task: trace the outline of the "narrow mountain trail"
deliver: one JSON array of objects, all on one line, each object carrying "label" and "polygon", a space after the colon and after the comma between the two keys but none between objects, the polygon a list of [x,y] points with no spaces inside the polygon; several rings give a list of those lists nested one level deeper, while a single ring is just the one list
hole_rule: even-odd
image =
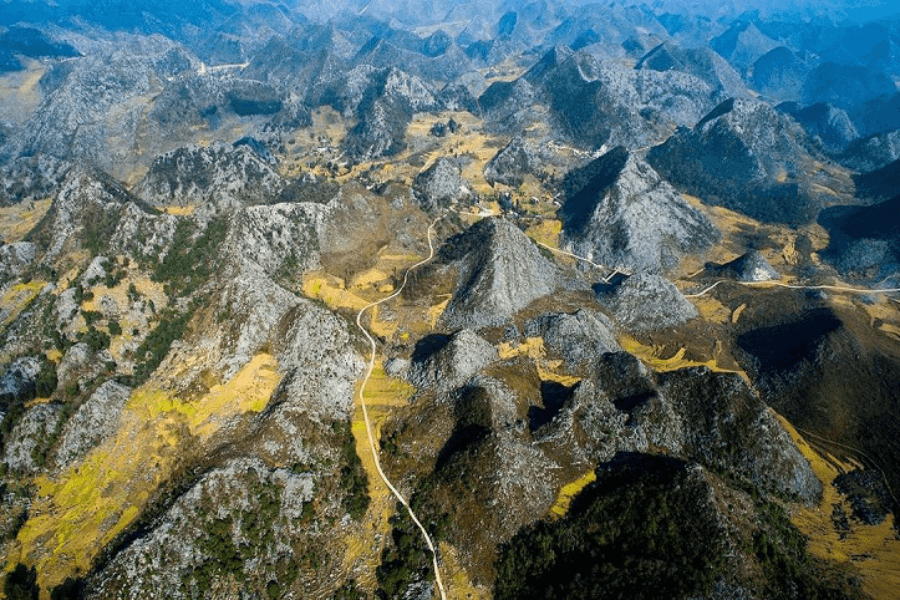
[{"label": "narrow mountain trail", "polygon": [[804,285],[788,284],[775,281],[764,281],[746,282],[731,280],[719,280],[700,292],[692,294],[685,295],[686,298],[697,298],[707,294],[723,283],[732,283],[752,288],[763,287],[778,287],[787,289],[804,290],[827,290],[847,293],[862,294],[896,293],[900,292],[900,288],[876,289],[855,288],[842,286],[830,285]]},{"label": "narrow mountain trail", "polygon": [[[604,270],[609,270],[609,268],[603,265],[596,263],[591,260],[551,246],[542,242],[535,240],[538,245],[547,249],[554,253],[572,258],[586,263],[596,268]],[[626,273],[617,269],[613,269],[611,273],[606,277],[601,280],[605,283],[609,283],[615,275],[619,274],[626,275],[630,275],[630,273]]]},{"label": "narrow mountain trail", "polygon": [[429,256],[408,268],[405,273],[402,284],[390,295],[382,299],[368,304],[359,311],[356,318],[356,324],[368,340],[371,351],[366,373],[359,388],[359,398],[364,418],[369,446],[376,469],[381,479],[391,492],[406,509],[411,518],[420,531],[431,553],[436,583],[442,600],[446,600],[446,594],[440,573],[436,548],[429,534],[418,518],[406,499],[396,488],[384,472],[381,465],[365,397],[365,390],[374,370],[377,352],[377,346],[375,340],[362,323],[363,316],[366,312],[399,296],[407,284],[410,273],[434,259],[435,251],[433,240],[433,233],[435,225],[445,217],[441,216],[435,219],[428,227],[427,236],[429,247]]},{"label": "narrow mountain trail", "polygon": [[895,507],[900,507],[900,503],[891,488],[887,477],[883,469],[879,466],[878,462],[869,455],[857,448],[843,444],[798,427],[795,427],[800,434],[809,438],[814,439],[822,443],[837,447],[856,455],[860,463],[865,466],[867,461],[873,468],[878,471],[882,478],[884,485],[892,499]]}]

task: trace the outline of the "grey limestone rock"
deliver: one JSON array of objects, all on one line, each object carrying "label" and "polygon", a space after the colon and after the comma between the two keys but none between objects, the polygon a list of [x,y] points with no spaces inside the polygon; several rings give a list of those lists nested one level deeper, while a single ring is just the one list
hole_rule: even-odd
[{"label": "grey limestone rock", "polygon": [[776,41],[762,33],[752,21],[741,21],[735,23],[730,29],[710,41],[711,48],[731,63],[740,73],[744,73],[759,58],[779,45]]},{"label": "grey limestone rock", "polygon": [[63,469],[82,457],[92,448],[115,434],[123,409],[131,394],[132,389],[112,381],[108,381],[103,384],[84,402],[67,422],[63,429],[55,460],[59,468]]},{"label": "grey limestone rock", "polygon": [[600,313],[581,309],[571,314],[561,313],[543,315],[526,323],[524,333],[526,337],[541,337],[548,349],[562,357],[566,364],[571,368],[576,368],[609,352],[616,352],[621,350],[614,334],[615,326],[609,319]]},{"label": "grey limestone rock", "polygon": [[807,134],[795,120],[758,100],[733,99],[723,102],[708,114],[692,129],[681,128],[664,143],[649,152],[647,160],[658,173],[680,188],[710,203],[727,207],[763,221],[796,224],[808,222],[815,218],[824,201],[822,194],[809,184],[809,172],[814,171],[816,162],[826,160],[813,146]]},{"label": "grey limestone rock", "polygon": [[[112,221],[122,212],[123,206],[133,200],[129,193],[117,182],[107,175],[93,168],[78,166],[69,171],[54,200],[44,226],[48,228],[50,244],[42,259],[43,264],[49,263],[60,255],[64,248],[80,245],[83,241],[78,234],[83,234],[87,228],[94,227],[100,222],[107,220]],[[109,232],[101,232],[100,235],[108,235]]]},{"label": "grey limestone rock", "polygon": [[78,381],[88,380],[99,375],[104,371],[106,362],[114,360],[108,350],[102,350],[95,354],[91,353],[86,343],[80,342],[70,347],[60,361],[57,370],[59,384],[63,386]]},{"label": "grey limestone rock", "polygon": [[17,243],[7,244],[0,246],[0,282],[19,277],[32,265],[36,258],[37,252],[36,246],[30,242],[15,242]]},{"label": "grey limestone rock", "polygon": [[488,342],[470,330],[463,329],[450,336],[433,335],[427,337],[419,342],[411,360],[408,373],[408,380],[419,388],[450,388],[459,385],[487,365],[499,359],[498,351]]},{"label": "grey limestone rock", "polygon": [[810,136],[829,152],[836,153],[843,151],[850,144],[860,136],[847,111],[825,103],[819,103],[803,108],[797,108],[791,103],[777,107],[792,115],[805,129]]},{"label": "grey limestone rock", "polygon": [[441,157],[417,176],[413,188],[421,206],[428,210],[467,198],[472,196],[472,192],[462,177],[462,169],[458,160],[446,157]]},{"label": "grey limestone rock", "polygon": [[152,205],[199,206],[209,206],[217,210],[225,210],[249,204],[266,204],[278,198],[286,183],[269,162],[260,157],[249,145],[232,145],[218,143],[203,147],[193,146],[178,149],[158,157],[153,161],[147,174],[133,189],[135,195]]},{"label": "grey limestone rock", "polygon": [[43,466],[37,457],[42,451],[46,451],[45,444],[46,440],[54,433],[63,414],[63,405],[55,403],[43,403],[28,409],[16,425],[5,444],[3,456],[3,463],[12,471],[23,474],[30,474],[35,472]]},{"label": "grey limestone rock", "polygon": [[789,101],[798,101],[802,98],[804,83],[814,65],[785,46],[778,46],[758,58],[753,64],[750,79],[751,83],[755,89],[766,97],[778,102]]},{"label": "grey limestone rock", "polygon": [[563,185],[571,189],[561,212],[565,224],[561,242],[575,253],[611,268],[657,272],[664,272],[677,267],[684,256],[700,252],[718,240],[720,234],[705,216],[687,203],[675,189],[661,178],[648,164],[622,147],[617,147],[571,175]]},{"label": "grey limestone rock", "polygon": [[739,281],[750,282],[777,280],[781,278],[781,274],[756,250],[752,250],[725,264],[709,263],[705,264],[705,273],[711,276],[732,278]]},{"label": "grey limestone rock", "polygon": [[222,251],[223,259],[228,262],[238,264],[250,257],[270,276],[276,276],[288,260],[295,271],[290,276],[297,276],[319,265],[319,234],[326,230],[326,222],[330,211],[325,205],[309,203],[281,203],[272,205],[245,207],[233,214]]},{"label": "grey limestone rock", "polygon": [[439,252],[439,263],[451,266],[458,272],[458,286],[441,318],[442,323],[448,328],[467,327],[475,328],[501,324],[534,300],[550,293],[557,287],[558,275],[555,266],[539,252],[536,246],[513,223],[497,218],[488,218],[482,220],[446,243]]},{"label": "grey limestone rock", "polygon": [[685,453],[709,466],[721,467],[744,476],[761,488],[793,495],[812,505],[822,494],[822,485],[813,473],[809,464],[774,414],[738,374],[715,373],[704,367],[684,369],[661,375],[659,392],[674,408],[681,418],[683,432]]},{"label": "grey limestone rock", "polygon": [[650,70],[662,72],[679,71],[693,75],[704,81],[726,97],[744,97],[750,95],[739,74],[718,54],[708,48],[683,48],[669,40],[655,46],[642,56],[634,68],[638,70]]},{"label": "grey limestone rock", "polygon": [[[117,596],[136,599],[147,596],[146,584],[152,577],[154,594],[180,599],[182,587],[205,563],[216,560],[210,553],[209,538],[238,547],[252,545],[258,558],[246,562],[251,571],[259,578],[274,577],[272,565],[291,550],[287,542],[300,536],[308,526],[300,520],[304,504],[314,499],[315,482],[311,475],[283,469],[273,469],[257,458],[235,458],[207,472],[160,516],[152,529],[119,552],[96,578],[90,580],[86,596],[90,598],[108,598],[114,589]],[[256,516],[263,510],[259,504],[264,498],[267,502],[266,515],[273,520],[264,526],[278,527],[278,542],[268,545],[259,543],[257,534],[252,533]],[[211,589],[227,597],[233,596],[213,580]],[[217,530],[215,523],[226,524]]]},{"label": "grey limestone rock", "polygon": [[853,169],[864,173],[880,169],[899,159],[900,159],[900,129],[890,132],[877,134],[857,140],[849,145],[842,154],[838,157],[841,163]]},{"label": "grey limestone rock", "polygon": [[0,166],[0,205],[6,206],[21,202],[39,200],[53,196],[57,193],[62,182],[68,172],[72,167],[71,163],[45,154],[25,156],[9,160]]},{"label": "grey limestone rock", "polygon": [[37,378],[41,368],[41,361],[36,357],[22,357],[9,364],[0,379],[0,400],[7,402],[28,399],[34,397]]},{"label": "grey limestone rock", "polygon": [[599,301],[610,310],[618,323],[628,330],[643,331],[671,328],[683,324],[699,315],[695,306],[683,296],[679,290],[669,281],[661,276],[648,273],[639,273],[629,276],[618,276],[609,284],[602,284],[595,287]]},{"label": "grey limestone rock", "polygon": [[651,447],[665,448],[672,454],[699,462],[710,468],[727,470],[739,474],[763,489],[791,495],[811,504],[819,500],[822,489],[810,466],[772,412],[749,385],[737,374],[714,372],[704,367],[687,368],[662,374],[652,372],[633,356],[619,352],[604,355],[596,360],[589,376],[579,383],[553,419],[534,433],[536,443],[554,456],[568,456],[570,461],[607,461],[620,452],[647,452]]},{"label": "grey limestone rock", "polygon": [[523,183],[525,175],[535,172],[539,165],[537,155],[521,137],[516,137],[496,154],[485,166],[484,173],[486,179],[490,184],[499,183],[512,187],[517,187]]},{"label": "grey limestone rock", "polygon": [[674,71],[633,70],[611,62],[604,62],[582,51],[576,53],[546,74],[543,85],[554,121],[562,133],[581,146],[593,149],[604,149],[621,145],[633,149],[648,147],[661,142],[669,136],[671,125],[692,126],[720,99],[720,95],[706,82],[690,74]]}]

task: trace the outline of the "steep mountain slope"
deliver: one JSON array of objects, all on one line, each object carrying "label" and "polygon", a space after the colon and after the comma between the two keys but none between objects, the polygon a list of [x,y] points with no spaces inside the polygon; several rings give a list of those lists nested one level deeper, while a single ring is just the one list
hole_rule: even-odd
[{"label": "steep mountain slope", "polygon": [[681,126],[692,126],[718,100],[716,93],[710,85],[691,75],[677,72],[637,71],[617,67],[607,62],[602,62],[582,51],[573,55],[544,75],[542,83],[548,97],[551,112],[565,134],[581,145],[591,148],[620,145],[635,149],[651,145],[665,138],[671,123]]},{"label": "steep mountain slope", "polygon": [[763,34],[752,21],[738,21],[722,34],[710,41],[710,47],[731,63],[739,73],[745,73],[750,66],[761,57],[774,49],[778,45],[776,41]]},{"label": "steep mountain slope", "polygon": [[803,89],[812,67],[788,48],[784,46],[778,46],[758,58],[752,65],[752,75],[749,80],[753,88],[765,96],[777,102],[792,101],[799,101],[803,96]]},{"label": "steep mountain slope", "polygon": [[152,206],[208,206],[216,212],[236,208],[246,204],[258,204],[278,197],[286,184],[280,175],[252,149],[248,145],[229,146],[222,144],[216,144],[206,147],[191,147],[179,149],[155,159],[148,172],[133,190],[134,194]]},{"label": "steep mountain slope", "polygon": [[554,0],[297,1],[263,0],[48,2],[6,0],[0,13],[0,547],[4,596],[20,598],[486,598],[526,597],[892,598],[900,582],[900,550],[890,494],[898,487],[897,404],[900,255],[896,223],[897,27],[892,19],[856,24],[828,7],[749,11],[719,3],[641,5]]},{"label": "steep mountain slope", "polygon": [[506,220],[489,218],[480,221],[464,232],[446,242],[441,248],[434,268],[456,273],[458,285],[441,317],[442,323],[449,328],[466,327],[481,327],[501,324],[535,300],[554,291],[558,280],[554,265],[544,258],[535,245],[517,228]]},{"label": "steep mountain slope", "polygon": [[687,202],[647,164],[619,146],[577,171],[569,174],[563,184],[567,190],[566,201],[561,210],[563,225],[562,244],[571,246],[573,252],[611,268],[657,272],[670,270],[678,266],[681,256],[700,252],[714,243],[719,237],[711,223]]},{"label": "steep mountain slope", "polygon": [[791,119],[759,101],[743,100],[727,100],[708,114],[692,129],[681,129],[662,145],[652,149],[648,156],[648,162],[665,177],[681,188],[711,203],[733,208],[760,220],[803,224],[814,219],[827,196],[811,187],[810,175],[816,172],[816,161],[821,159],[810,145],[803,130]]},{"label": "steep mountain slope", "polygon": [[670,71],[679,71],[693,75],[707,83],[716,91],[726,97],[746,97],[748,92],[740,76],[721,56],[706,48],[682,48],[670,42],[663,42],[642,56],[636,65],[636,69],[648,69],[661,72]]},{"label": "steep mountain slope", "polygon": [[844,110],[823,103],[819,103],[804,108],[791,104],[782,104],[777,107],[790,114],[802,125],[809,135],[821,145],[827,152],[836,153],[844,150],[859,137],[858,133],[848,113]]}]

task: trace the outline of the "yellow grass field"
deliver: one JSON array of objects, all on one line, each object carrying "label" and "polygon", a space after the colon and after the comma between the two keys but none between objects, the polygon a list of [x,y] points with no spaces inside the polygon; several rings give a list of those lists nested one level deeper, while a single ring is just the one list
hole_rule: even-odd
[{"label": "yellow grass field", "polygon": [[897,592],[900,588],[900,541],[894,528],[894,516],[890,515],[882,524],[873,527],[852,521],[850,534],[843,538],[831,522],[832,508],[835,504],[843,504],[848,515],[851,511],[846,499],[839,495],[832,483],[841,472],[849,471],[856,466],[839,460],[832,456],[823,456],[811,447],[799,432],[785,419],[779,416],[779,420],[791,436],[809,462],[814,472],[823,484],[823,495],[820,504],[814,507],[799,506],[794,509],[790,519],[809,540],[809,552],[815,556],[841,563],[850,563],[861,577],[863,590],[877,600],[891,600],[897,598]]},{"label": "yellow grass field", "polygon": [[227,383],[213,387],[207,395],[194,402],[185,402],[162,391],[150,388],[139,389],[126,404],[117,433],[89,452],[81,462],[59,474],[41,475],[33,481],[38,490],[38,500],[31,508],[28,520],[17,535],[16,546],[8,557],[7,569],[19,562],[38,567],[40,587],[47,590],[69,577],[87,573],[94,558],[102,548],[133,522],[153,493],[173,475],[182,455],[198,450],[200,445],[233,418],[248,412],[258,412],[264,409],[281,380],[276,359],[266,353],[255,357]]}]

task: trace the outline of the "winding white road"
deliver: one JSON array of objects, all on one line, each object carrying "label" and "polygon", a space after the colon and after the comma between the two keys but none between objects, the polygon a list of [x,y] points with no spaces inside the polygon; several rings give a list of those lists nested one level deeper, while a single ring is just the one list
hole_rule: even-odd
[{"label": "winding white road", "polygon": [[[609,270],[609,268],[603,265],[596,263],[591,260],[557,248],[548,245],[539,241],[533,240],[539,245],[555,253],[569,257],[587,263],[596,268],[603,270]],[[609,275],[601,280],[605,283],[609,283],[614,276],[618,274],[627,275],[631,275],[614,268],[610,275]]]},{"label": "winding white road", "polygon": [[421,532],[428,547],[431,552],[436,583],[442,600],[446,600],[446,595],[440,573],[436,549],[431,537],[414,512],[408,502],[392,483],[383,471],[380,463],[378,450],[374,439],[373,430],[369,417],[364,392],[373,372],[377,350],[376,341],[362,323],[362,318],[365,312],[400,295],[407,284],[410,272],[420,267],[433,259],[435,252],[432,238],[434,226],[445,217],[441,216],[435,219],[429,226],[427,232],[429,248],[429,256],[407,269],[404,275],[403,281],[396,291],[382,299],[371,303],[361,309],[356,318],[356,324],[368,340],[371,351],[366,374],[359,388],[359,396],[365,423],[370,448],[376,468],[381,479],[397,499],[407,510],[411,518]]},{"label": "winding white road", "polygon": [[[385,298],[371,303],[361,309],[357,315],[356,323],[369,342],[371,351],[366,374],[360,387],[359,396],[365,423],[370,448],[378,474],[394,496],[407,510],[411,518],[420,531],[431,553],[436,583],[442,600],[446,600],[446,594],[441,577],[435,546],[430,536],[410,506],[408,502],[387,477],[381,466],[364,395],[365,389],[374,369],[377,350],[376,341],[362,323],[363,315],[369,310],[399,296],[407,284],[410,272],[433,260],[435,252],[433,241],[433,231],[435,226],[444,216],[435,219],[428,227],[427,234],[429,249],[429,256],[406,270],[402,283],[395,292]],[[698,293],[686,295],[687,298],[696,298],[707,294],[723,283],[734,283],[750,287],[763,287],[772,286],[790,289],[827,290],[849,293],[867,294],[900,292],[900,288],[882,289],[868,289],[829,285],[801,285],[787,284],[773,281],[751,282],[744,282],[729,280],[720,280]],[[596,263],[591,260],[543,243],[535,240],[537,244],[555,253],[587,263],[598,269],[609,270],[606,266]],[[601,280],[607,284],[617,274],[629,275],[614,268],[609,275]]]},{"label": "winding white road", "polygon": [[700,297],[708,293],[723,283],[732,283],[749,287],[779,287],[788,289],[807,290],[829,290],[847,293],[864,294],[893,293],[900,292],[900,288],[880,289],[876,289],[854,288],[842,286],[828,285],[801,285],[787,284],[775,281],[761,281],[747,282],[732,280],[720,280],[698,293],[685,295],[688,298],[693,298]]}]

